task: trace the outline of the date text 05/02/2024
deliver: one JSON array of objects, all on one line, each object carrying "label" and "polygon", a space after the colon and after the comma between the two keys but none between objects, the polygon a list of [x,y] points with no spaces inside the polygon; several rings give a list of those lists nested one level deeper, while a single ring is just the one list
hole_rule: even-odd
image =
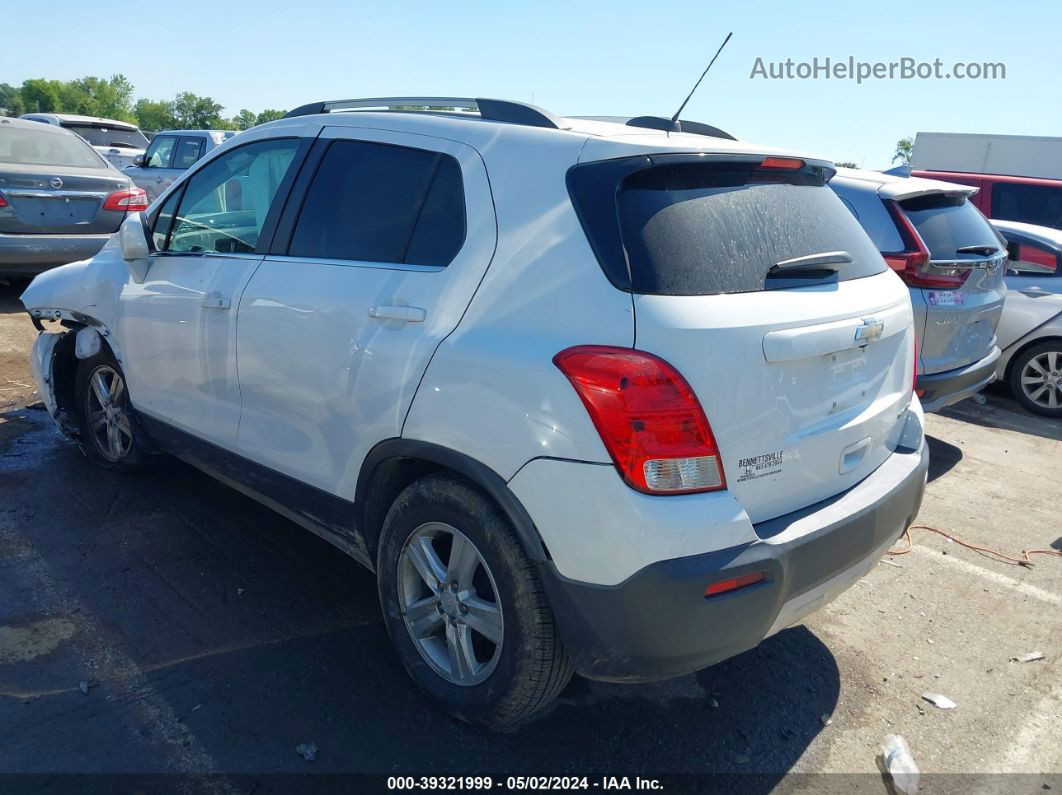
[{"label": "date text 05/02/2024", "polygon": [[627,790],[653,791],[664,789],[658,779],[626,776],[605,776],[598,778],[579,776],[509,776],[497,779],[490,776],[390,776],[387,781],[387,789],[397,791],[429,790],[442,791],[484,791],[496,789],[504,789],[509,791],[600,790],[604,791]]}]

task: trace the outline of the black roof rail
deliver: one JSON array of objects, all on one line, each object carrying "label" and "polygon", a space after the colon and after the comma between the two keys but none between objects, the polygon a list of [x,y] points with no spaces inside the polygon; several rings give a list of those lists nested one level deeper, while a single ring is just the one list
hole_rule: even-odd
[{"label": "black roof rail", "polygon": [[560,119],[544,109],[530,104],[507,100],[482,98],[438,97],[377,97],[309,103],[289,111],[283,118],[295,117],[347,110],[379,110],[403,112],[415,112],[427,108],[454,108],[459,116],[463,112],[477,113],[481,119],[554,129],[567,129]]}]

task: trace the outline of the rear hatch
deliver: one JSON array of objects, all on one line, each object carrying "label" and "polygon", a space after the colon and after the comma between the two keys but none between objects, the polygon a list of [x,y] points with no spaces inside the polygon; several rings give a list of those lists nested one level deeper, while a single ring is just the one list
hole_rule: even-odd
[{"label": "rear hatch", "polygon": [[21,127],[0,128],[0,194],[6,206],[0,206],[0,234],[100,234],[116,232],[126,212],[103,209],[109,194],[128,186],[128,180],[108,165],[81,138],[41,124],[42,132]]},{"label": "rear hatch", "polygon": [[968,366],[989,355],[995,343],[995,332],[1003,309],[1006,250],[998,235],[987,220],[963,193],[934,193],[893,200],[902,217],[897,218],[901,233],[910,239],[916,232],[915,249],[926,262],[901,274],[915,291],[912,300],[921,300],[925,306],[925,324],[919,331],[921,346],[920,373],[933,374]]},{"label": "rear hatch", "polygon": [[568,177],[572,197],[598,258],[613,283],[634,293],[636,347],[666,359],[687,379],[701,402],[718,443],[729,490],[737,496],[754,523],[790,512],[849,489],[880,466],[897,447],[902,420],[911,398],[914,338],[908,291],[885,264],[879,252],[825,182],[833,172],[827,164],[773,157],[738,155],[648,155],[575,167]]}]

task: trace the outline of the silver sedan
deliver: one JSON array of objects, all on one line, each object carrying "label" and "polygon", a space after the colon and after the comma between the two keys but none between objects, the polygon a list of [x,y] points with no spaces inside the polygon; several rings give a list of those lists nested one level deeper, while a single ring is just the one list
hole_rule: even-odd
[{"label": "silver sedan", "polygon": [[1053,417],[1062,417],[1062,266],[1062,230],[1017,222],[993,220],[993,224],[1007,240],[1010,259],[1005,279],[1008,290],[1001,319],[997,329],[997,341],[1002,353],[998,363],[997,376],[1008,383],[1017,400],[1030,411]]}]

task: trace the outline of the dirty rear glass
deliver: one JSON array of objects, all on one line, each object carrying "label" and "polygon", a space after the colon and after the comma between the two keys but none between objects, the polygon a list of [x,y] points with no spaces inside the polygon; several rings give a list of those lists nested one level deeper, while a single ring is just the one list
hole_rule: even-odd
[{"label": "dirty rear glass", "polygon": [[0,128],[0,164],[7,163],[31,166],[55,166],[79,168],[105,168],[106,164],[100,158],[84,141],[77,137],[47,130],[41,131],[17,128]]},{"label": "dirty rear glass", "polygon": [[[758,291],[858,279],[883,272],[886,267],[876,247],[835,194],[816,175],[807,172],[781,173],[744,169],[724,171],[699,165],[676,164],[655,167],[633,174],[623,181],[617,200],[622,238],[629,265],[632,290],[637,293],[671,295],[704,295]],[[784,260],[837,251],[845,251],[853,258],[835,273],[767,275],[772,266]]]},{"label": "dirty rear glass", "polygon": [[121,128],[111,128],[93,125],[69,124],[64,124],[63,127],[79,135],[94,146],[139,149],[147,148],[149,141],[140,131]]}]

